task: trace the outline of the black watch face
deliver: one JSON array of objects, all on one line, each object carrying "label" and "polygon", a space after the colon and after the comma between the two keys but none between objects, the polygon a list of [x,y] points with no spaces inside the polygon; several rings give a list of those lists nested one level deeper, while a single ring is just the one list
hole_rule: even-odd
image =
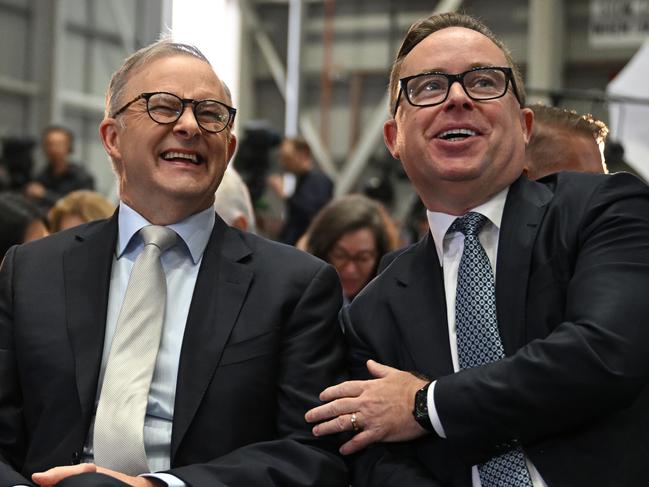
[{"label": "black watch face", "polygon": [[428,430],[432,430],[432,424],[429,417],[428,413],[427,394],[428,389],[428,385],[426,385],[416,393],[415,400],[415,405],[413,413],[417,422],[424,428]]}]

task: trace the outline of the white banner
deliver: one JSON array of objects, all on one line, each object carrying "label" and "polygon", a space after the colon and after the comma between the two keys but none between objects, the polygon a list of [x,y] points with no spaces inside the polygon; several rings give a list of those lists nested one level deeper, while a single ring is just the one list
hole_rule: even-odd
[{"label": "white banner", "polygon": [[595,47],[636,47],[642,44],[644,40],[649,39],[649,0],[590,0],[589,31],[589,43]]}]

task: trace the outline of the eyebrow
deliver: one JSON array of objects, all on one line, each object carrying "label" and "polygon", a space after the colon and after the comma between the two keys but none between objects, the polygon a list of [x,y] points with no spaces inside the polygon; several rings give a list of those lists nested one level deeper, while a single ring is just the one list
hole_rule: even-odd
[{"label": "eyebrow", "polygon": [[[469,68],[464,70],[460,72],[470,71],[477,68],[485,68],[506,67],[510,67],[506,65],[500,66],[492,64],[476,63],[472,63]],[[441,68],[432,68],[420,72],[414,75],[415,76],[422,74],[449,74],[448,71]]]}]

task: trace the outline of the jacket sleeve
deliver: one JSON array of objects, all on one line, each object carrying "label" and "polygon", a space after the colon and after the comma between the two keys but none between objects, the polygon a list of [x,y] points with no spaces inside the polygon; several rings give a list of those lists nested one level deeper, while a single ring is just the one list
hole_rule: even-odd
[{"label": "jacket sleeve", "polygon": [[0,267],[0,485],[34,485],[18,472],[25,452],[25,432],[22,411],[22,396],[13,341],[13,290],[12,285],[13,263],[16,247],[12,247],[7,253]]}]

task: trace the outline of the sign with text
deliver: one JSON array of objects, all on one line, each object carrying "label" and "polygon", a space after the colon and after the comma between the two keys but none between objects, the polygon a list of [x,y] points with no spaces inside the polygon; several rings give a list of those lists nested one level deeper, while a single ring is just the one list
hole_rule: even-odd
[{"label": "sign with text", "polygon": [[649,0],[591,0],[589,16],[589,43],[596,47],[636,47],[642,44],[649,36]]}]

